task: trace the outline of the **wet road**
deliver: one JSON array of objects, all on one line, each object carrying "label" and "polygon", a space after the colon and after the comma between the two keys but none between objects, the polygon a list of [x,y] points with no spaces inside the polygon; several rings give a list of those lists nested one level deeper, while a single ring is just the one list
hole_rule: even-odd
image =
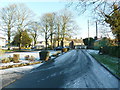
[{"label": "wet road", "polygon": [[59,57],[53,61],[50,61],[42,65],[36,69],[27,74],[23,77],[15,82],[6,87],[7,88],[118,88],[118,79],[116,78],[104,68],[99,64],[84,50],[73,50]]}]

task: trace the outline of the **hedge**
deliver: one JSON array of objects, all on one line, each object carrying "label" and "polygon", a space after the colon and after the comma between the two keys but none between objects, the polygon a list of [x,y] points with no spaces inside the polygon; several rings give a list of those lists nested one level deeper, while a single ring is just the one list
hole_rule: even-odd
[{"label": "hedge", "polygon": [[120,46],[107,46],[102,48],[102,52],[103,54],[107,54],[111,56],[118,57],[120,58],[120,54],[119,56],[120,52]]}]

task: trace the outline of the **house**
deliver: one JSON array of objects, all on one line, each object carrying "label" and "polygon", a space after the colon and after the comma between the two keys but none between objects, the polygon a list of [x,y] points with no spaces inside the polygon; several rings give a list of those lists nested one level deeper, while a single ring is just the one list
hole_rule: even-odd
[{"label": "house", "polygon": [[[81,39],[77,39],[67,38],[68,37],[64,38],[63,43],[64,43],[63,46],[73,47],[72,46],[74,47],[76,46],[80,46],[84,45],[83,40]],[[35,45],[36,49],[40,49],[45,48],[45,41],[37,41],[37,44]],[[53,46],[56,47],[58,46],[58,42],[60,47],[61,45],[61,41],[60,39],[59,43],[55,37],[53,40]],[[50,40],[49,39],[48,42],[48,48],[51,44]],[[72,42],[73,44],[74,45],[71,44]]]},{"label": "house", "polygon": [[45,46],[45,41],[37,41],[36,46],[35,44],[36,49],[43,49]]},{"label": "house", "polygon": [[[74,39],[65,37],[63,41],[65,47],[66,46],[70,46],[70,48],[73,43],[73,46],[84,45],[83,40],[81,39]],[[57,47],[58,45],[58,41],[54,41],[54,47]],[[61,41],[60,39],[59,44],[61,47]]]},{"label": "house", "polygon": [[6,44],[6,38],[5,38],[1,36],[0,37],[0,47],[4,47]]}]

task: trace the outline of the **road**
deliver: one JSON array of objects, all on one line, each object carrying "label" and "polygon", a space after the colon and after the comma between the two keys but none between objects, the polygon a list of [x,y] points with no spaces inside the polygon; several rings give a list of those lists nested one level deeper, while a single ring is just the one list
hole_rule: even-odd
[{"label": "road", "polygon": [[50,61],[44,64],[27,74],[25,76],[11,84],[6,87],[7,88],[118,88],[118,79],[115,77],[110,73],[103,67],[98,63],[84,50],[72,50],[57,58],[53,61]]}]

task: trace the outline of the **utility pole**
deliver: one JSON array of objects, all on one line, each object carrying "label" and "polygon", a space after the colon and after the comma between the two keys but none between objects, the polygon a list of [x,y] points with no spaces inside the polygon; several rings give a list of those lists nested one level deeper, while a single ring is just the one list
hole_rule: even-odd
[{"label": "utility pole", "polygon": [[88,21],[88,39],[89,37],[89,19]]},{"label": "utility pole", "polygon": [[98,37],[98,32],[97,21],[96,22],[96,40]]},{"label": "utility pole", "polygon": [[88,48],[89,46],[89,19],[88,21]]}]

